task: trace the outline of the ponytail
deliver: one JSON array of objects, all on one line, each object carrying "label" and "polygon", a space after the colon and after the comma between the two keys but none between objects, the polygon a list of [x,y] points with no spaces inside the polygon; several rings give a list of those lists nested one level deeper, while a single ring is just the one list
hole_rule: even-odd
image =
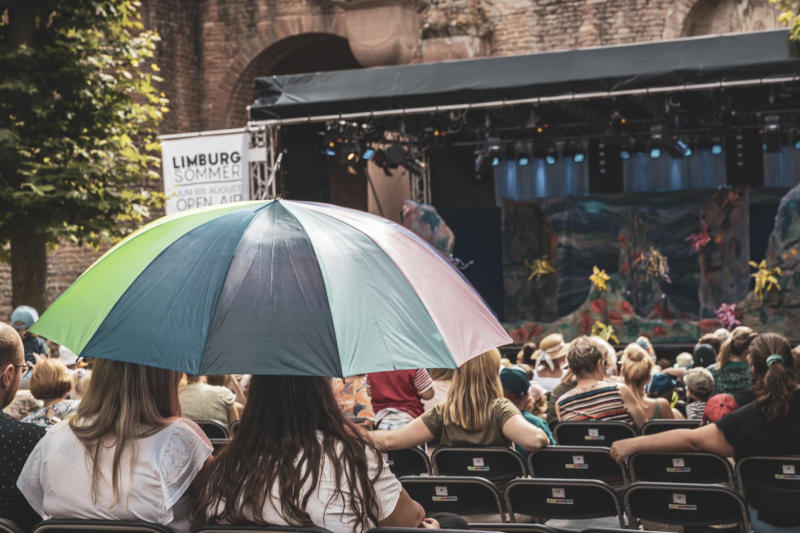
[{"label": "ponytail", "polygon": [[733,356],[743,356],[747,351],[750,344],[758,335],[750,328],[745,326],[739,326],[733,330],[728,338],[722,345],[719,352],[717,360],[719,370],[723,370]]},{"label": "ponytail", "polygon": [[755,396],[754,405],[763,416],[769,425],[781,425],[786,422],[789,408],[794,392],[797,388],[797,378],[789,344],[783,336],[772,333],[767,333],[756,336],[750,347],[750,356],[756,381],[753,390]]}]

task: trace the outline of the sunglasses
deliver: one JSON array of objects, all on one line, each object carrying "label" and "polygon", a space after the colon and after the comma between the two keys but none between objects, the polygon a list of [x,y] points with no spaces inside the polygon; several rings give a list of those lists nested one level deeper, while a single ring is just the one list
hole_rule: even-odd
[{"label": "sunglasses", "polygon": [[28,362],[24,362],[26,363],[16,364],[12,364],[16,368],[20,368],[22,369],[21,373],[21,377],[27,377],[33,369],[33,365]]}]

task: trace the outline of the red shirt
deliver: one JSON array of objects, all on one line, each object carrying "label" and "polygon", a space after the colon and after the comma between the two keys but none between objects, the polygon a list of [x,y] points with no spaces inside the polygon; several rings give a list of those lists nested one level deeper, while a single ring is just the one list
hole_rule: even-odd
[{"label": "red shirt", "polygon": [[403,370],[374,373],[368,373],[368,379],[372,406],[375,413],[385,408],[393,408],[401,410],[415,417],[422,415],[424,408],[419,395],[434,385],[426,369],[416,370]]}]

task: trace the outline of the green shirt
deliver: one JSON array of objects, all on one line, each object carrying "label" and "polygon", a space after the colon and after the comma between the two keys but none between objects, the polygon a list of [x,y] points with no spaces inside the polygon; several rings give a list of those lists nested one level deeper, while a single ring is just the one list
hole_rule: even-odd
[{"label": "green shirt", "polygon": [[721,370],[717,370],[715,365],[709,368],[710,371],[714,378],[715,386],[714,394],[720,394],[724,393],[731,394],[749,389],[752,385],[752,374],[748,363],[743,361],[731,361]]},{"label": "green shirt", "polygon": [[444,404],[438,404],[432,409],[424,413],[421,418],[425,425],[442,446],[474,446],[483,447],[488,446],[509,445],[509,441],[503,436],[502,426],[512,417],[521,413],[509,399],[501,398],[496,400],[492,406],[487,425],[482,429],[474,431],[468,431],[453,423],[445,425],[442,416]]}]

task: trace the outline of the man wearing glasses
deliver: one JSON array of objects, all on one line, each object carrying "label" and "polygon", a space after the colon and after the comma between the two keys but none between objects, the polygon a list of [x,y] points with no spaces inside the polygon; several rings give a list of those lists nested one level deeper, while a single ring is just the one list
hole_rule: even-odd
[{"label": "man wearing glasses", "polygon": [[[44,428],[31,424],[18,422],[0,411],[0,517],[10,519],[27,531],[40,520],[16,487],[16,481],[30,453],[45,433]],[[23,345],[20,336],[15,329],[0,321],[0,409],[5,408],[15,397],[21,377],[30,373],[32,365],[25,361]]]}]

